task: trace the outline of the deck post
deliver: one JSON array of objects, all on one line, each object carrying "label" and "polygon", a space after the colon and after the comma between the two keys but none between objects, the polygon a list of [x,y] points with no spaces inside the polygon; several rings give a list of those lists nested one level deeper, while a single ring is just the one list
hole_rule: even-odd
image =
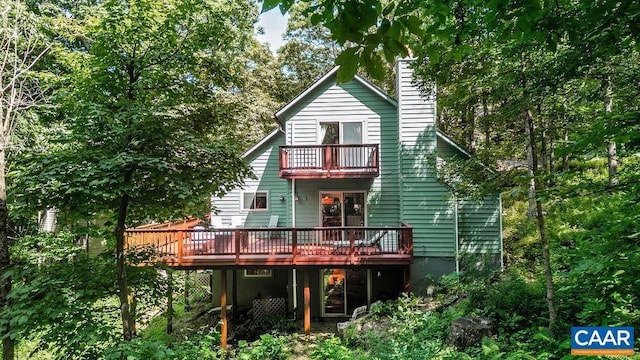
[{"label": "deck post", "polygon": [[178,259],[178,263],[179,265],[182,264],[183,256],[183,232],[181,231],[177,233],[177,243]]},{"label": "deck post", "polygon": [[222,350],[226,350],[227,346],[227,310],[226,312],[227,304],[227,288],[226,284],[227,280],[227,273],[226,269],[220,270],[221,276],[221,298],[220,302],[221,310],[221,319],[222,323],[221,330],[221,346]]},{"label": "deck post", "polygon": [[311,322],[310,319],[310,298],[309,275],[309,270],[305,269],[303,274],[304,282],[304,330],[306,335],[310,335]]},{"label": "deck post", "polygon": [[326,146],[325,149],[325,168],[327,171],[327,176],[330,177],[331,169],[331,165],[332,161],[331,156],[331,148],[330,146]]},{"label": "deck post", "polygon": [[296,228],[293,228],[292,231],[292,261],[293,265],[296,265],[297,252],[297,232]]},{"label": "deck post", "polygon": [[353,236],[350,236],[349,241],[350,263],[350,264],[354,264],[355,262],[355,240]]},{"label": "deck post", "polygon": [[240,255],[240,237],[241,235],[240,230],[238,230],[236,229],[233,234],[234,239],[234,243],[236,259],[236,264],[238,264]]},{"label": "deck post", "polygon": [[367,267],[366,272],[367,293],[367,306],[369,310],[371,310],[372,296],[372,286],[373,282],[372,275],[372,269]]}]

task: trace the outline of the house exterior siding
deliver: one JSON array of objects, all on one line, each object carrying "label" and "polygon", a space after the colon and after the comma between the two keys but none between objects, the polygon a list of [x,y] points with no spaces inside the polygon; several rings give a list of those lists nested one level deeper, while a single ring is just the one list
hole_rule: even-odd
[{"label": "house exterior siding", "polygon": [[399,201],[397,148],[398,142],[397,110],[394,104],[383,100],[360,82],[354,81],[342,84],[328,81],[305,98],[296,106],[287,111],[285,119],[285,128],[290,130],[287,135],[288,145],[313,145],[319,143],[320,122],[359,121],[363,123],[363,143],[380,144],[380,175],[374,179],[362,179],[354,180],[338,179],[316,180],[296,180],[296,193],[299,199],[296,203],[296,226],[318,226],[319,218],[318,196],[320,190],[367,191],[367,225],[372,226],[380,225],[385,226],[398,225],[399,213]]},{"label": "house exterior siding", "polygon": [[[421,292],[428,284],[427,275],[435,278],[457,270],[459,259],[470,253],[493,256],[493,262],[501,256],[500,198],[498,194],[476,201],[455,199],[448,185],[438,179],[436,166],[437,158],[468,158],[469,154],[436,129],[436,99],[423,97],[414,85],[409,62],[400,60],[398,64],[398,101],[388,98],[361,78],[342,84],[335,84],[335,71],[329,73],[292,102],[276,113],[276,117],[283,131],[250,151],[246,157],[258,179],[247,179],[243,190],[235,190],[220,199],[211,199],[225,225],[230,225],[231,216],[242,216],[246,227],[266,226],[271,215],[279,215],[279,226],[312,227],[321,226],[321,192],[366,192],[365,226],[397,226],[403,221],[413,227],[413,263],[406,279],[407,265],[381,268],[371,267],[367,270],[379,280],[388,275],[390,283],[398,284],[409,280],[413,291]],[[279,163],[279,146],[319,145],[322,122],[349,122],[362,121],[363,144],[379,144],[379,176],[368,178],[283,179],[278,177]],[[310,269],[296,269],[298,276],[294,282],[292,271],[286,276],[278,271],[269,279],[247,279],[238,275],[239,292],[237,300],[241,303],[250,302],[258,289],[262,296],[284,296],[279,289],[272,293],[269,288],[288,287],[289,310],[301,313],[300,305],[294,310],[293,289],[297,289],[297,299],[302,300],[302,271],[310,271],[312,295],[312,316],[321,316],[321,294],[323,290],[316,274],[323,270],[315,268]],[[268,211],[241,209],[242,191],[268,191]],[[373,286],[369,291],[384,290],[391,295],[400,290],[384,285],[379,290]]]},{"label": "house exterior siding", "polygon": [[[460,256],[464,257],[470,254],[492,254],[500,256],[502,251],[501,236],[501,211],[500,194],[489,194],[481,199],[459,199],[457,208],[458,224],[458,236],[459,252]],[[451,144],[451,140],[439,134],[437,141],[438,156],[446,161],[448,159],[466,159],[470,156]]]},{"label": "house exterior siding", "polygon": [[424,98],[413,84],[412,72],[409,68],[409,61],[401,60],[398,63],[398,105],[400,146],[398,150],[401,176],[400,183],[400,214],[402,219],[414,227],[414,256],[450,256],[455,256],[455,214],[450,192],[446,185],[438,182],[434,166],[437,143],[435,121],[435,100]]},{"label": "house exterior siding", "polygon": [[484,197],[482,200],[460,200],[458,208],[459,224],[459,250],[462,255],[471,253],[480,254],[501,254],[500,233],[500,219],[499,194]]},{"label": "house exterior siding", "polygon": [[[224,227],[230,227],[232,223],[231,218],[235,216],[241,216],[244,227],[254,227],[267,226],[271,215],[279,215],[279,227],[288,225],[288,216],[287,205],[290,201],[289,195],[289,185],[286,180],[279,178],[278,173],[279,166],[278,159],[279,155],[278,150],[280,145],[284,145],[285,136],[279,131],[268,141],[248,154],[246,159],[256,175],[255,179],[245,179],[245,186],[240,189],[235,189],[221,198],[212,197],[211,202],[216,216],[220,216]],[[266,191],[268,195],[267,210],[242,210],[242,193],[255,191]]]}]

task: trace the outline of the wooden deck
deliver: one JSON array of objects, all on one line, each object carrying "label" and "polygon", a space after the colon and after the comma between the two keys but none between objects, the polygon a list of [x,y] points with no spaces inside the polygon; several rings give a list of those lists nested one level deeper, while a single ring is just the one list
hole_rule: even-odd
[{"label": "wooden deck", "polygon": [[412,228],[407,225],[396,227],[265,228],[217,229],[213,231],[168,229],[128,229],[125,234],[127,249],[145,249],[154,251],[157,256],[156,261],[165,263],[169,266],[177,268],[211,268],[265,266],[342,266],[365,265],[409,265],[412,261]]},{"label": "wooden deck", "polygon": [[379,144],[350,144],[348,145],[314,145],[280,146],[279,151],[279,177],[289,179],[315,179],[338,178],[373,178],[379,176]]}]

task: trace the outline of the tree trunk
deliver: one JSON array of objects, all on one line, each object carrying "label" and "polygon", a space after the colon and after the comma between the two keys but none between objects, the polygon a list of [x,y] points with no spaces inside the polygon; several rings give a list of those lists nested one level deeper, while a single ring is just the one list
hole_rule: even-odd
[{"label": "tree trunk", "polygon": [[135,336],[137,330],[136,329],[137,307],[137,298],[136,289],[137,288],[133,287],[129,290],[129,303],[131,322],[131,333]]},{"label": "tree trunk", "polygon": [[[123,336],[124,340],[129,341],[133,338],[134,332],[134,328],[133,319],[130,310],[127,275],[126,268],[126,261],[124,251],[124,236],[127,211],[129,203],[129,196],[125,193],[121,197],[115,233],[116,243],[117,273],[118,293],[121,309],[121,317],[123,328]],[[131,180],[134,171],[129,170],[125,176],[124,183],[128,184]]]},{"label": "tree trunk", "polygon": [[555,152],[555,139],[556,135],[557,135],[555,126],[553,126],[551,132],[552,134],[549,138],[549,172],[554,173],[556,169],[555,167],[556,165],[556,160],[554,152]]},{"label": "tree trunk", "polygon": [[486,151],[490,149],[491,142],[490,135],[490,122],[486,119],[489,114],[489,112],[487,102],[485,97],[484,96],[482,101],[483,113],[483,121],[482,121],[484,133],[485,141],[484,139]]},{"label": "tree trunk", "polygon": [[[564,171],[568,171],[570,167],[570,159],[569,154],[567,154],[562,157],[562,170]],[[565,143],[568,143],[569,135],[569,131],[565,128],[563,131],[563,139]]]},{"label": "tree trunk", "polygon": [[526,142],[527,146],[527,160],[528,172],[530,179],[529,178],[528,197],[528,203],[527,218],[533,218],[536,212],[535,195],[535,188],[534,177],[535,171],[534,156],[532,152],[535,147],[535,138],[531,135],[527,134]]},{"label": "tree trunk", "polygon": [[[11,265],[10,258],[8,232],[8,222],[7,224],[8,214],[7,199],[5,174],[6,170],[5,153],[5,148],[3,138],[0,143],[0,268],[1,272],[0,277],[0,312],[4,310],[8,305],[8,296],[11,289],[11,277],[4,277],[5,273]],[[5,334],[1,334],[3,338],[2,343],[3,360],[14,360],[14,340],[9,337],[10,328],[7,328]]]},{"label": "tree trunk", "polygon": [[166,330],[167,334],[173,334],[173,270],[169,268],[167,271],[167,326]]},{"label": "tree trunk", "polygon": [[547,129],[547,125],[543,116],[540,105],[539,104],[537,110],[540,115],[540,130],[539,134],[541,143],[540,144],[540,155],[542,162],[542,168],[545,172],[549,171],[548,163],[547,158],[547,134],[548,136]]},{"label": "tree trunk", "polygon": [[[538,228],[542,244],[543,260],[543,265],[545,274],[547,302],[549,313],[549,321],[548,330],[553,338],[557,320],[557,310],[555,304],[554,286],[551,269],[549,243],[546,234],[543,207],[542,203],[538,198],[534,196],[536,208]],[[532,154],[532,167],[529,172],[534,174],[533,182],[534,186],[533,188],[534,192],[543,190],[543,185],[535,175],[537,168],[537,158],[533,122],[531,113],[528,109],[525,114],[525,128],[529,147],[528,151]]]},{"label": "tree trunk", "polygon": [[[609,141],[606,145],[608,164],[608,169],[609,185],[614,186],[618,185],[617,170],[618,165],[616,144],[615,141]],[[612,81],[609,75],[604,81],[604,94],[605,112],[608,114],[612,112],[613,102],[613,88]]]},{"label": "tree trunk", "polygon": [[475,106],[472,106],[467,117],[469,120],[466,130],[466,136],[468,144],[467,148],[471,154],[475,154],[477,145],[475,139],[475,131],[477,120],[477,116],[478,112]]}]

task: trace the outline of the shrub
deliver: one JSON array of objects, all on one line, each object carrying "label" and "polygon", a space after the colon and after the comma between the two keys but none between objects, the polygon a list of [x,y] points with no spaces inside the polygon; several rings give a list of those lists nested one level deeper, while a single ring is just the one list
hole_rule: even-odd
[{"label": "shrub", "polygon": [[262,334],[260,339],[252,343],[250,347],[246,341],[240,341],[238,344],[239,347],[237,357],[242,360],[283,360],[288,358],[291,353],[291,349],[289,346],[291,339],[287,336],[276,336],[269,334]]},{"label": "shrub", "polygon": [[343,344],[340,339],[334,336],[329,337],[329,338],[321,340],[311,352],[311,358],[319,360],[331,359],[332,360],[363,360],[367,358],[362,351],[356,349],[352,349]]}]

